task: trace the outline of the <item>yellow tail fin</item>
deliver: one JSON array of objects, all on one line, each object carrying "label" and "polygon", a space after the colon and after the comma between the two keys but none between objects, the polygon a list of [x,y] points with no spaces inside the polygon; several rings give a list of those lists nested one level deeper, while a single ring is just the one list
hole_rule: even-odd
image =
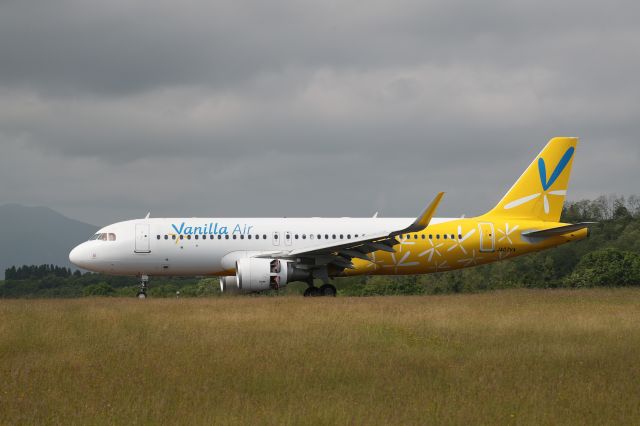
[{"label": "yellow tail fin", "polygon": [[578,143],[578,138],[572,137],[557,137],[550,140],[543,150],[534,160],[494,209],[487,213],[488,215],[521,219],[537,220],[559,222],[568,186],[575,150]]}]

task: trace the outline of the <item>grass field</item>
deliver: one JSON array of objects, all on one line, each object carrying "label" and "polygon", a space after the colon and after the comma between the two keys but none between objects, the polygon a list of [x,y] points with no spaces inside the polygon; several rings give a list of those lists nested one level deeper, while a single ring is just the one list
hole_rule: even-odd
[{"label": "grass field", "polygon": [[135,423],[208,424],[632,424],[640,424],[640,289],[613,290],[547,291],[512,290],[472,295],[362,298],[240,297],[235,298],[138,300],[132,299],[0,300],[0,423],[129,424]]}]

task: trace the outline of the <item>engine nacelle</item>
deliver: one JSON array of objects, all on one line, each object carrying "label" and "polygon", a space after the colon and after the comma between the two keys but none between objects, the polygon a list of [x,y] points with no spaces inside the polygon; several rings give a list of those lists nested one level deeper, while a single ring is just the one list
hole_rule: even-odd
[{"label": "engine nacelle", "polygon": [[250,258],[244,258],[237,261],[236,266],[236,277],[238,289],[243,292],[262,291],[270,289],[278,289],[290,282],[294,281],[303,280],[310,276],[309,272],[295,268],[292,262],[278,259]]},{"label": "engine nacelle", "polygon": [[238,285],[236,276],[221,276],[220,279],[220,288],[221,292],[227,294],[232,293],[230,294],[238,293]]}]

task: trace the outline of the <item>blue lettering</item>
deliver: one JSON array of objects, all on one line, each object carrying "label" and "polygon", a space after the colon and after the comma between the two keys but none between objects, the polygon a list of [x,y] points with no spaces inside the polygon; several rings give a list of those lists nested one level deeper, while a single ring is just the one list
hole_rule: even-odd
[{"label": "blue lettering", "polygon": [[177,234],[181,234],[183,229],[185,225],[185,222],[182,222],[179,229],[177,228],[175,224],[173,224],[171,225],[174,230],[175,230]]},{"label": "blue lettering", "polygon": [[[172,229],[179,235],[183,234],[188,235],[196,235],[194,234],[205,235],[209,234],[218,235],[225,235],[229,234],[229,226],[222,226],[217,222],[212,222],[198,226],[187,225],[183,221],[179,226],[175,224],[171,224]],[[233,228],[232,234],[248,234],[254,226],[236,223]]]}]

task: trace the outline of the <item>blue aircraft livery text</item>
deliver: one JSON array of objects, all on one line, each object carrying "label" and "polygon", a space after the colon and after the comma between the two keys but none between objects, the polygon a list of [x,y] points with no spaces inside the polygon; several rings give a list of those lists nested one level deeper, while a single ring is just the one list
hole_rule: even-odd
[{"label": "blue aircraft livery text", "polygon": [[183,221],[179,226],[175,224],[171,225],[176,234],[181,235],[207,235],[211,234],[216,235],[248,235],[254,227],[246,224],[236,224],[233,226],[222,225],[216,222],[196,226],[188,225]]}]

